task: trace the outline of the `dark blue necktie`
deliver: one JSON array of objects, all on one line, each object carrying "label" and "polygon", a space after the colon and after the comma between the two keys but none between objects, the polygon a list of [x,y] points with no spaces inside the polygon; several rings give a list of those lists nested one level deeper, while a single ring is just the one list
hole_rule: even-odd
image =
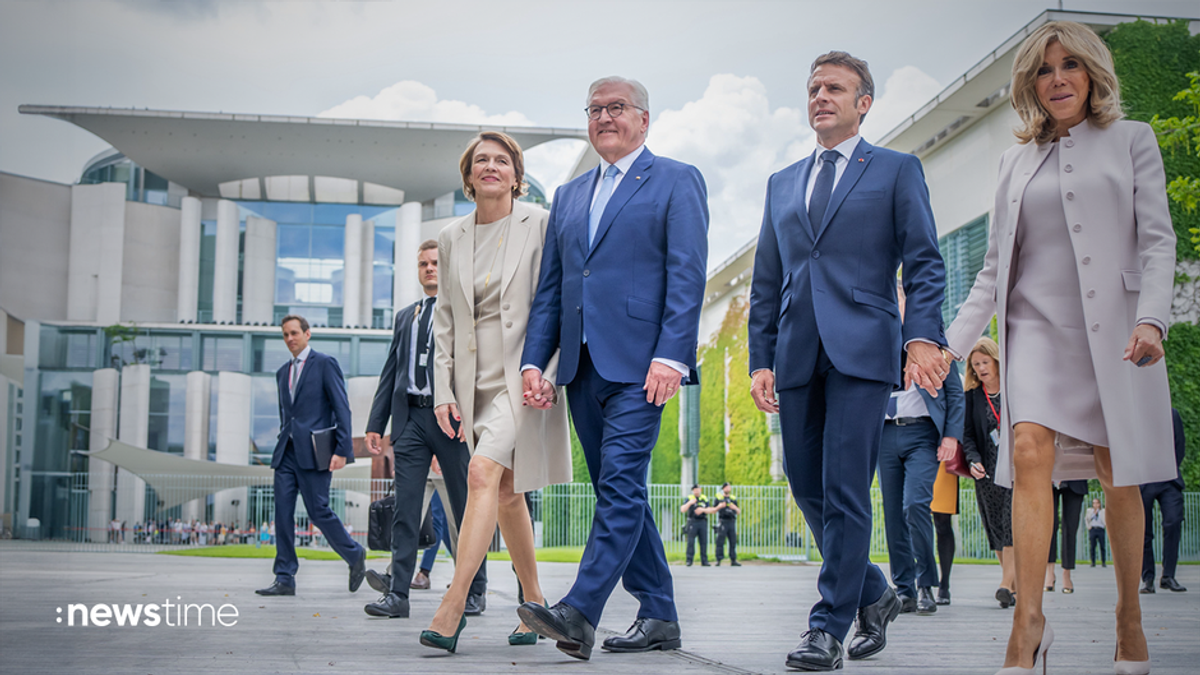
[{"label": "dark blue necktie", "polygon": [[821,155],[822,164],[816,179],[812,193],[809,201],[808,212],[810,223],[814,237],[819,231],[829,203],[834,183],[836,168],[836,161],[840,153],[833,150],[826,150]]},{"label": "dark blue necktie", "polygon": [[[422,308],[418,323],[416,351],[417,356],[414,377],[414,382],[418,390],[424,390],[428,382],[428,372],[429,332],[431,320],[432,309],[436,296],[422,301]],[[426,357],[423,365],[421,356]]]}]

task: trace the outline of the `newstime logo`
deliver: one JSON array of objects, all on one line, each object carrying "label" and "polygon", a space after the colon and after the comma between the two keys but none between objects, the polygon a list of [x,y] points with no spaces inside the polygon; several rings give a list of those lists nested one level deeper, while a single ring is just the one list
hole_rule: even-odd
[{"label": "newstime logo", "polygon": [[124,604],[69,604],[65,607],[57,607],[57,623],[62,624],[66,614],[66,626],[127,627],[145,626],[154,627],[162,625],[173,627],[235,626],[239,616],[237,607],[228,603],[215,607],[211,604],[183,604],[181,596],[177,596],[177,603],[167,599],[161,604],[154,603]]}]

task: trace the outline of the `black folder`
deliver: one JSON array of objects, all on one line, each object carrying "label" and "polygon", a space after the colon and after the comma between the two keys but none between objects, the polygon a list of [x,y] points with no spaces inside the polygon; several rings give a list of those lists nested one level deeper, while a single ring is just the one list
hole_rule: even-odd
[{"label": "black folder", "polygon": [[311,432],[312,444],[316,469],[321,471],[325,471],[329,470],[332,457],[334,455],[335,437],[337,425],[324,429],[314,430]]}]

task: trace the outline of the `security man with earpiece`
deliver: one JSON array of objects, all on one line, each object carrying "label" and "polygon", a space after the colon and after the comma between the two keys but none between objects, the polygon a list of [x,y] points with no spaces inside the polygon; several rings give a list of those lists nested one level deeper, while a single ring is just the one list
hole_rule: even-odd
[{"label": "security man with earpiece", "polygon": [[735,496],[731,493],[731,485],[727,482],[722,485],[722,491],[715,501],[712,510],[718,514],[718,524],[716,528],[716,565],[720,567],[724,554],[724,544],[728,539],[731,566],[742,566],[737,560],[736,546],[737,542],[737,532],[736,521],[741,512]]},{"label": "security man with earpiece", "polygon": [[694,557],[696,539],[699,537],[701,566],[709,566],[707,555],[707,515],[713,511],[709,506],[708,498],[701,491],[699,485],[693,485],[692,494],[689,498],[680,508],[681,512],[687,514],[687,522],[685,528],[687,538],[686,565],[691,567]]}]

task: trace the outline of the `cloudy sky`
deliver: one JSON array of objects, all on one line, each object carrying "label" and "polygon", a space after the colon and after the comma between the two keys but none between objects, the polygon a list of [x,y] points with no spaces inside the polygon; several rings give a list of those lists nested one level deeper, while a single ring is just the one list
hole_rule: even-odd
[{"label": "cloudy sky", "polygon": [[[876,81],[877,100],[862,129],[866,140],[876,140],[1058,0],[773,0],[699,0],[467,2],[452,1],[286,2],[199,0],[0,0],[0,171],[71,183],[85,162],[108,144],[65,122],[17,114],[19,104],[76,105],[583,128],[585,87],[596,78],[616,73],[641,80],[651,93],[651,149],[699,166],[708,183],[712,216],[710,265],[717,264],[757,232],[767,175],[812,151],[803,90],[808,65],[818,53],[841,48],[869,61]],[[1063,0],[1064,9],[1164,16],[1200,16],[1194,0]],[[562,141],[530,150],[529,172],[552,189],[580,149]]]}]

